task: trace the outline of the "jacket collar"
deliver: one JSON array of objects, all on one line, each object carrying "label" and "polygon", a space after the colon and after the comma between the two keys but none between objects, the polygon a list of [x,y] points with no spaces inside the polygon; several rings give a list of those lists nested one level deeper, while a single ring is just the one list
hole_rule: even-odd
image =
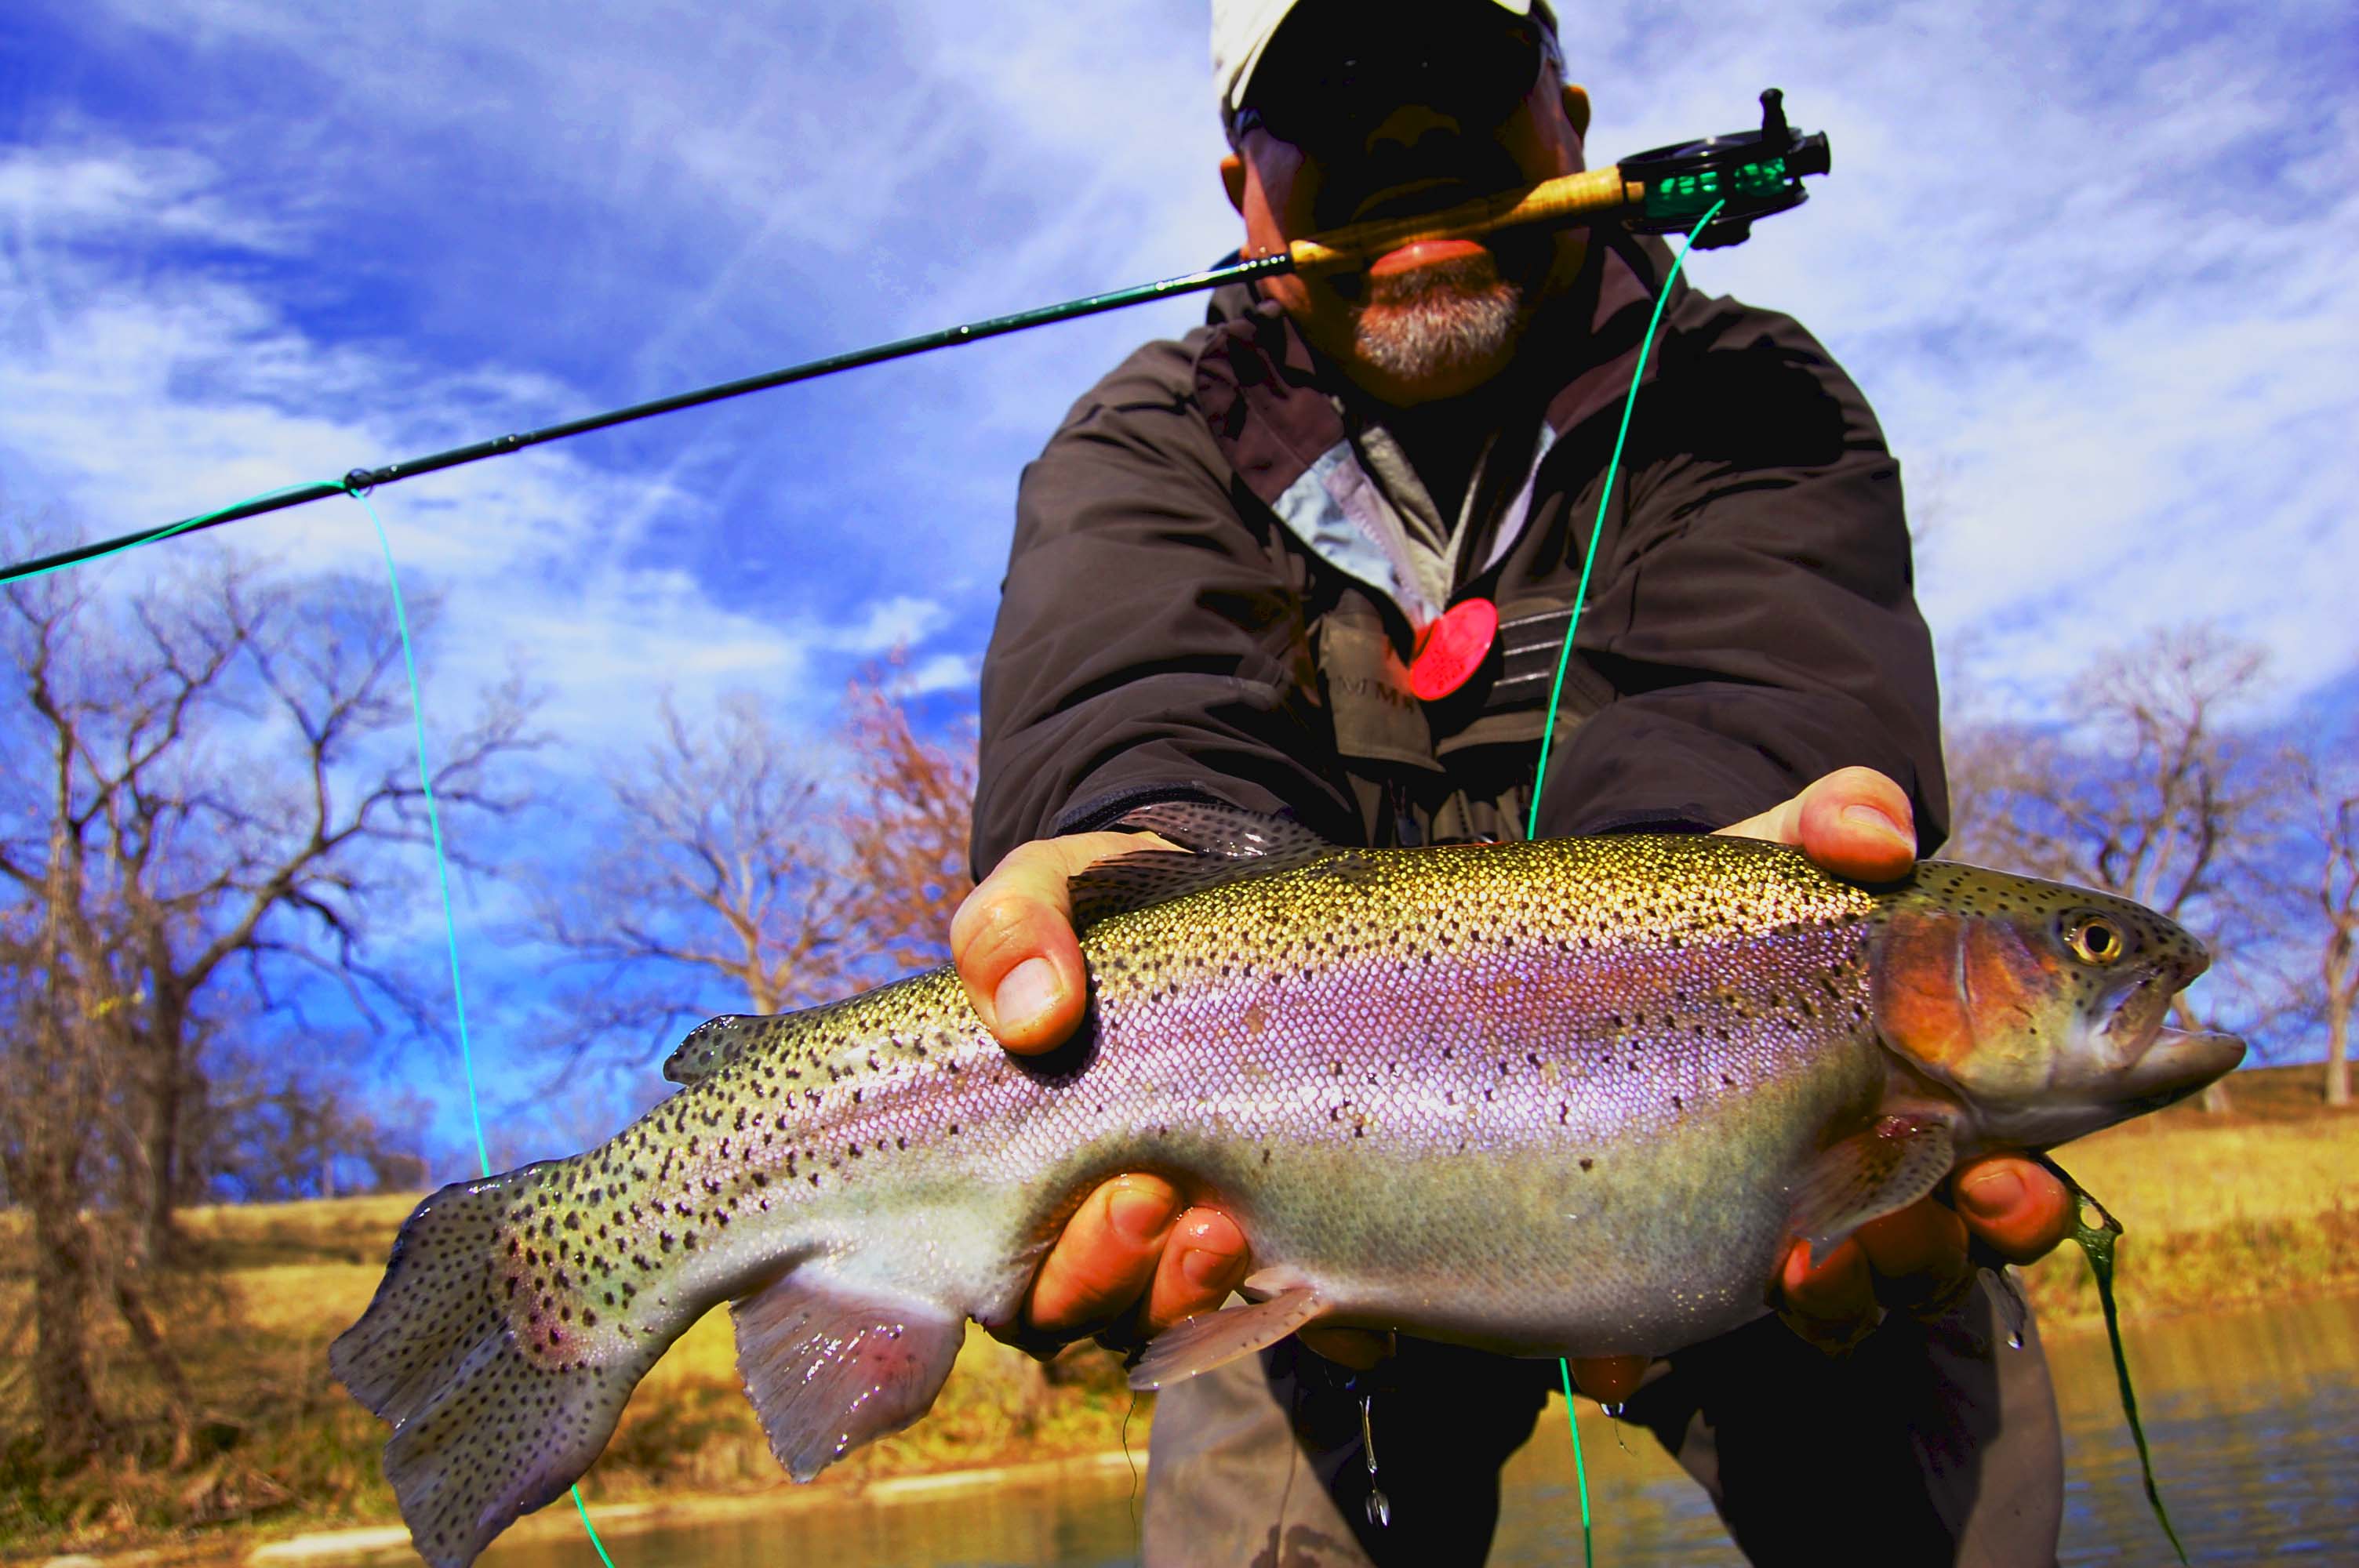
[{"label": "jacket collar", "polygon": [[[1399,553],[1400,528],[1382,491],[1359,462],[1349,438],[1341,400],[1348,389],[1338,373],[1311,351],[1278,305],[1237,288],[1215,295],[1210,332],[1194,364],[1198,402],[1213,438],[1240,480],[1318,557],[1399,605],[1414,627],[1424,625],[1444,608],[1429,602]],[[1580,277],[1526,328],[1517,366],[1544,365],[1558,385],[1547,397],[1527,477],[1506,503],[1478,575],[1505,556],[1521,532],[1545,459],[1562,436],[1614,406],[1627,390],[1667,252],[1616,235],[1593,246]],[[1640,383],[1657,372],[1650,362]]]}]

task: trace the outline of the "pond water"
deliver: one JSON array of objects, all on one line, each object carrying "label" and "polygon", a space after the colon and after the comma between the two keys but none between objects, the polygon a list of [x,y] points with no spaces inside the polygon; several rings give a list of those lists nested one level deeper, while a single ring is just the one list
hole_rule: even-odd
[{"label": "pond water", "polygon": [[[2195,1563],[2359,1563],[2359,1297],[2130,1325],[2129,1354],[2164,1498]],[[1112,1485],[1025,1486],[892,1503],[801,1508],[766,1517],[625,1535],[609,1542],[617,1568],[766,1568],[777,1563],[842,1568],[1112,1568],[1137,1563],[1134,1504],[1118,1477]],[[2120,1411],[2103,1333],[2049,1336],[2065,1429],[2068,1488],[2062,1560],[2069,1564],[2167,1564],[2171,1554],[2141,1492],[2136,1452]],[[1617,1444],[1613,1427],[1584,1400],[1582,1438],[1590,1466],[1598,1563],[1612,1568],[1744,1563],[1701,1494],[1640,1431]],[[1559,1405],[1512,1466],[1494,1568],[1579,1563],[1582,1542],[1571,1453]],[[503,1543],[483,1558],[484,1568],[584,1568],[597,1562],[584,1537],[565,1541]]]}]

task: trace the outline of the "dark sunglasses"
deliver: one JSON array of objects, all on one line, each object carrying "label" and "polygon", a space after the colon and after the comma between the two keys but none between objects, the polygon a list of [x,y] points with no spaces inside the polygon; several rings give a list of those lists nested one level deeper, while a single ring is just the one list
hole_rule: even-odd
[{"label": "dark sunglasses", "polygon": [[1394,35],[1341,44],[1321,31],[1300,29],[1297,39],[1281,33],[1259,64],[1234,123],[1238,138],[1256,127],[1278,139],[1310,150],[1362,145],[1377,125],[1404,104],[1419,104],[1448,114],[1467,132],[1490,131],[1505,122],[1528,96],[1538,77],[1544,51],[1535,24],[1519,22],[1451,31],[1445,36],[1404,37]]}]

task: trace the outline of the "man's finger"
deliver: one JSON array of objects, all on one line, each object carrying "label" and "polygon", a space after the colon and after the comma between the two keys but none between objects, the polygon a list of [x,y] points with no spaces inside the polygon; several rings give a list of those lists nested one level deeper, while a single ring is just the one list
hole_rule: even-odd
[{"label": "man's finger", "polygon": [[1197,1207],[1182,1215],[1161,1255],[1140,1325],[1141,1333],[1149,1337],[1197,1314],[1218,1310],[1250,1270],[1250,1253],[1244,1236],[1232,1219],[1218,1209]]},{"label": "man's finger", "polygon": [[2012,1262],[2026,1263],[2046,1254],[2071,1233],[2072,1196],[2052,1173],[2033,1161],[2004,1155],[1980,1160],[1962,1168],[1953,1182],[1957,1208],[1967,1229]]},{"label": "man's finger", "polygon": [[1780,1277],[1785,1321],[1803,1337],[1831,1354],[1856,1343],[1875,1324],[1878,1310],[1866,1256],[1858,1240],[1848,1238],[1831,1249],[1815,1269],[1810,1264],[1810,1243],[1797,1239],[1789,1251]]},{"label": "man's finger", "polygon": [[1965,1225],[1951,1208],[1928,1196],[1897,1212],[1867,1222],[1856,1234],[1874,1276],[1875,1294],[1888,1306],[1918,1312],[1953,1301],[1971,1277]]},{"label": "man's finger", "polygon": [[1639,1385],[1651,1361],[1644,1356],[1613,1356],[1598,1357],[1574,1357],[1570,1361],[1573,1380],[1580,1390],[1604,1406],[1617,1407],[1625,1403]]},{"label": "man's finger", "polygon": [[1299,1330],[1299,1337],[1305,1347],[1322,1358],[1357,1372],[1372,1369],[1397,1352],[1397,1336],[1388,1331],[1343,1327],[1323,1328],[1314,1325]]},{"label": "man's finger", "polygon": [[1906,793],[1884,774],[1864,767],[1848,767],[1817,781],[1798,797],[1799,843],[1815,863],[1835,874],[1864,881],[1889,881],[1908,875],[1916,855],[1912,809]]},{"label": "man's finger", "polygon": [[1069,879],[1099,860],[1144,848],[1170,847],[1153,834],[1100,832],[1027,843],[1011,851],[966,898],[951,921],[952,958],[973,1006],[1006,1049],[1029,1054],[1052,1049],[1069,1038],[1083,1014],[1087,993],[1086,971],[1072,927]]},{"label": "man's finger", "polygon": [[1770,810],[1718,830],[1720,836],[1749,837],[1800,847],[1815,862],[1833,873],[1866,881],[1888,881],[1906,874],[1915,857],[1913,815],[1906,792],[1880,773],[1863,767],[1846,767],[1816,781],[1799,794]]},{"label": "man's finger", "polygon": [[1029,1326],[1049,1333],[1080,1335],[1112,1322],[1148,1290],[1181,1208],[1169,1183],[1151,1175],[1121,1175],[1093,1191],[1069,1222],[1037,1274],[1024,1315]]}]

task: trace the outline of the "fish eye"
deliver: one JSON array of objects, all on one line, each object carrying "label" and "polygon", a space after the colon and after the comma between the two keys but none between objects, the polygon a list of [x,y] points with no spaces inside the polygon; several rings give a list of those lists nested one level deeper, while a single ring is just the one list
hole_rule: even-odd
[{"label": "fish eye", "polygon": [[2103,966],[2116,962],[2127,949],[2126,936],[2117,924],[2103,915],[2091,914],[2079,917],[2069,925],[2065,933],[2066,943],[2079,958],[2093,965]]}]

